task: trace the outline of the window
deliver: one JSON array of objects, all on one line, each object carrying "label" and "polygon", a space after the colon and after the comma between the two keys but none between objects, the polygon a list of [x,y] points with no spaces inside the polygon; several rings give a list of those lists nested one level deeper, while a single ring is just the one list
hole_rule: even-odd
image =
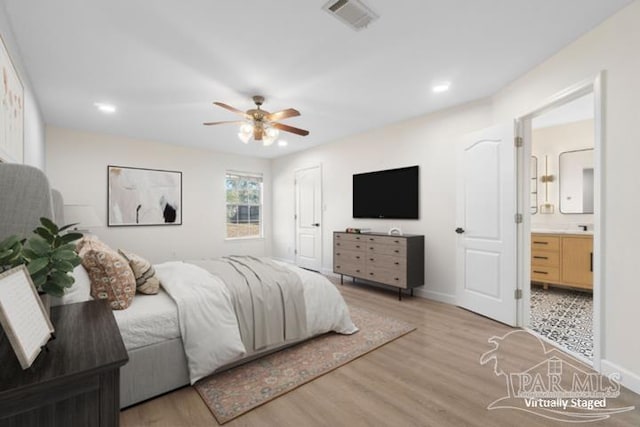
[{"label": "window", "polygon": [[255,174],[227,172],[225,181],[226,197],[226,238],[239,238],[262,237],[262,176]]}]

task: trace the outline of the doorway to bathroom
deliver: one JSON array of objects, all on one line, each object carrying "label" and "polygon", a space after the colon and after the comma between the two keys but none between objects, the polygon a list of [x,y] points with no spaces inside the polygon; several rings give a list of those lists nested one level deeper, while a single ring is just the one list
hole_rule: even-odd
[{"label": "doorway to bathroom", "polygon": [[523,295],[523,326],[544,340],[566,351],[587,363],[596,365],[599,358],[599,275],[599,204],[600,174],[599,168],[601,120],[599,77],[594,81],[564,92],[546,106],[520,119],[520,131],[524,141],[523,162],[527,162],[521,188],[528,188],[528,200],[523,200],[522,204],[528,204],[529,212],[519,237],[520,247],[519,266],[529,274],[521,272]]}]

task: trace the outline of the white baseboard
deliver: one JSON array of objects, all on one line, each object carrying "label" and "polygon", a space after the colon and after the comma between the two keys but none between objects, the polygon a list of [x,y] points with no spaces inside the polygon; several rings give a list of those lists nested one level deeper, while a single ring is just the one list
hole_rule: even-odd
[{"label": "white baseboard", "polygon": [[414,288],[414,295],[422,297],[428,299],[448,304],[456,306],[456,299],[455,295],[447,294],[439,292],[421,288]]},{"label": "white baseboard", "polygon": [[601,362],[601,374],[608,375],[614,373],[618,373],[620,376],[620,382],[623,386],[636,393],[640,395],[640,375],[639,375],[617,365],[607,360],[603,359]]}]

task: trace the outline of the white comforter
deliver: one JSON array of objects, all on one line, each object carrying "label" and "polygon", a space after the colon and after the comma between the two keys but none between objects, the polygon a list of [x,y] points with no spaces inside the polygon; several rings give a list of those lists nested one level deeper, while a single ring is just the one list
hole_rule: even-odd
[{"label": "white comforter", "polygon": [[[226,287],[219,279],[200,267],[184,262],[168,262],[154,266],[164,288],[173,299],[178,307],[179,323],[190,375],[191,384],[210,374],[218,368],[245,355],[245,349],[242,343],[230,295]],[[346,304],[335,286],[322,276],[285,263],[280,263],[299,275],[304,285],[304,297],[306,306],[307,328],[309,337],[331,331],[343,334],[352,334],[358,330],[351,320]]]}]

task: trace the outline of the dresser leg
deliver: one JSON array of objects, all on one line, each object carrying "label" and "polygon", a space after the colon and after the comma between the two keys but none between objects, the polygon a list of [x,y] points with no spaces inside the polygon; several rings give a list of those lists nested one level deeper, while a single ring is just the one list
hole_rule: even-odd
[{"label": "dresser leg", "polygon": [[398,288],[398,300],[401,301],[402,299],[402,292],[401,288]]},{"label": "dresser leg", "polygon": [[414,294],[414,290],[415,289],[411,288],[410,293],[410,294],[413,298]]},{"label": "dresser leg", "polygon": [[343,285],[344,284],[343,279],[343,275],[342,274],[340,275],[341,285]]}]

